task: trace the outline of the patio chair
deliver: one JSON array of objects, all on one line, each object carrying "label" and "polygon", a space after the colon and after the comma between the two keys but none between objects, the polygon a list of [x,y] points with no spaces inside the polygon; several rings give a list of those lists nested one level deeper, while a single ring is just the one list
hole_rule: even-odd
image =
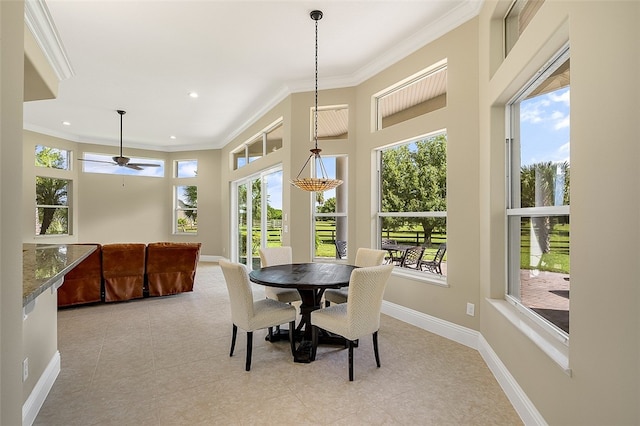
[{"label": "patio chair", "polygon": [[439,245],[437,252],[432,260],[424,260],[421,262],[420,269],[423,270],[442,275],[441,264],[446,251],[446,242]]},{"label": "patio chair", "polygon": [[421,266],[421,261],[425,248],[421,246],[414,246],[405,250],[404,254],[400,263],[401,268],[402,267],[416,269],[420,270]]},{"label": "patio chair", "polygon": [[335,241],[336,251],[336,259],[346,259],[347,257],[347,242],[342,240],[337,240]]}]

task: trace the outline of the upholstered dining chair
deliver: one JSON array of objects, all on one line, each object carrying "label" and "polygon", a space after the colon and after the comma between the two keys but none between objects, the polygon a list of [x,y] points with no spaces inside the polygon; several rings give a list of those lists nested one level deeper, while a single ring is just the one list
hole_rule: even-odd
[{"label": "upholstered dining chair", "polygon": [[344,337],[348,342],[349,381],[353,381],[354,377],[353,358],[353,349],[356,341],[366,335],[371,333],[373,337],[373,345],[377,368],[381,366],[379,356],[377,335],[380,325],[380,313],[382,300],[388,279],[394,267],[393,265],[381,265],[354,269],[351,274],[348,290],[348,302],[316,310],[311,313],[312,335],[312,359],[316,358],[319,328]]},{"label": "upholstered dining chair", "polygon": [[289,322],[289,339],[291,343],[292,355],[296,347],[293,336],[296,314],[296,309],[291,305],[271,299],[261,299],[254,302],[252,290],[247,270],[244,265],[220,259],[219,264],[223,272],[230,298],[232,323],[233,323],[230,356],[233,356],[238,326],[247,332],[247,345],[245,370],[250,372],[252,352],[253,331],[268,328]]},{"label": "upholstered dining chair", "polygon": [[[280,247],[276,247],[260,248],[259,251],[262,267],[274,266],[292,263],[292,248],[289,246],[282,246]],[[294,289],[279,288],[266,286],[265,289],[266,298],[277,300],[281,302],[289,303],[301,300],[298,290]]]},{"label": "upholstered dining chair", "polygon": [[[361,247],[357,251],[355,261],[355,266],[362,267],[376,266],[383,264],[387,253],[385,250],[380,250]],[[327,289],[324,294],[325,302],[325,306],[329,306],[332,303],[345,303],[348,299],[348,288],[342,288],[338,289]]]}]

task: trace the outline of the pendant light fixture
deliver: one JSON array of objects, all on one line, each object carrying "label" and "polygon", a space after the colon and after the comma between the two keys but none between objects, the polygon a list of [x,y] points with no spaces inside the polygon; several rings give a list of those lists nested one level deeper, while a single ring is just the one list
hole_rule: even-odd
[{"label": "pendant light fixture", "polygon": [[[321,192],[333,189],[342,184],[342,180],[329,178],[320,155],[321,149],[318,148],[318,21],[324,16],[321,10],[315,10],[310,13],[311,19],[315,20],[315,97],[314,120],[314,148],[310,150],[311,154],[306,161],[295,179],[291,180],[291,184],[300,189],[311,192]],[[317,167],[320,169],[321,177],[300,177],[302,173],[310,162],[313,158]]]}]

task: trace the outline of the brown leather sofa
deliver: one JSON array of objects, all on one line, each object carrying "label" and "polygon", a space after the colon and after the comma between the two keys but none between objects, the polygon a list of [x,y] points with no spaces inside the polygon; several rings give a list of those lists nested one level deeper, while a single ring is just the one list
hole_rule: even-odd
[{"label": "brown leather sofa", "polygon": [[63,285],[58,289],[58,307],[63,307],[98,302],[110,302],[123,301],[151,296],[161,296],[193,291],[196,269],[200,251],[201,243],[181,243],[159,242],[150,244],[136,243],[106,244],[95,244],[98,248],[82,262],[66,274]]},{"label": "brown leather sofa", "polygon": [[101,245],[95,244],[98,248],[64,276],[63,285],[58,288],[58,306],[71,306],[102,301],[102,260]]},{"label": "brown leather sofa", "polygon": [[146,250],[146,295],[151,296],[161,296],[193,291],[195,277],[196,267],[199,257],[201,243],[186,243],[158,242],[148,244]]},{"label": "brown leather sofa", "polygon": [[145,268],[145,244],[137,243],[119,243],[115,244],[107,244],[102,246],[102,273],[104,281],[104,302],[120,301],[134,299],[143,297],[143,292]]}]

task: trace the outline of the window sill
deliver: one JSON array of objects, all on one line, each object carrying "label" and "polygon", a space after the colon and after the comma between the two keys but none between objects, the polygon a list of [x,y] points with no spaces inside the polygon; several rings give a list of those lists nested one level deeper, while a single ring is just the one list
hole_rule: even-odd
[{"label": "window sill", "polygon": [[488,303],[492,306],[546,354],[562,369],[564,373],[571,377],[572,373],[569,363],[569,337],[563,336],[546,324],[534,318],[526,312],[514,302],[505,300],[487,298]]},{"label": "window sill", "polygon": [[430,284],[442,287],[449,287],[446,276],[442,276],[430,273],[416,271],[407,268],[395,267],[393,270],[392,275]]}]

